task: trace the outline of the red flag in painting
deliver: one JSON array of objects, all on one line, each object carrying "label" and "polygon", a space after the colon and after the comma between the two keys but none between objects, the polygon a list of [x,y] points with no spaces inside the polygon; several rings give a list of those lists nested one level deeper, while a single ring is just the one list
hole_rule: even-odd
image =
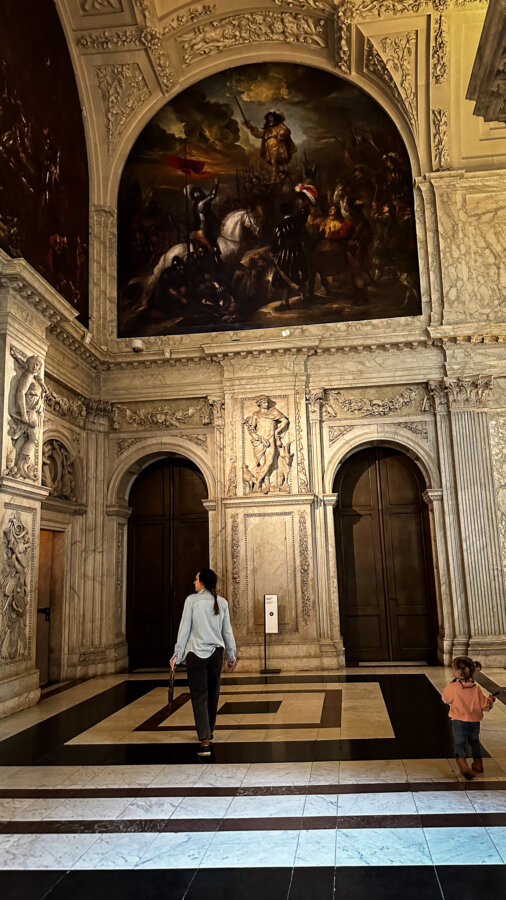
[{"label": "red flag in painting", "polygon": [[200,160],[169,155],[165,155],[165,159],[171,167],[180,171],[188,176],[197,177],[206,177],[213,176],[211,172],[205,170],[205,162]]}]

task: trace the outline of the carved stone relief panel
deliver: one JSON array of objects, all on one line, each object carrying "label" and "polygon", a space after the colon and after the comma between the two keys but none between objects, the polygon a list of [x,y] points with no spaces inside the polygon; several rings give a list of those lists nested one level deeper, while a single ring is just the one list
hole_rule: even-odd
[{"label": "carved stone relief panel", "polygon": [[116,557],[115,580],[115,631],[116,637],[120,637],[123,633],[123,603],[124,591],[125,565],[125,551],[126,529],[124,523],[118,523],[116,537]]},{"label": "carved stone relief panel", "polygon": [[291,492],[290,472],[294,455],[292,451],[293,438],[289,439],[290,421],[285,412],[275,404],[284,400],[286,405],[287,397],[279,398],[276,402],[268,395],[264,394],[251,398],[245,398],[242,405],[243,411],[242,419],[244,428],[242,470],[244,493],[260,492],[266,494],[274,491]]},{"label": "carved stone relief panel", "polygon": [[39,457],[44,409],[44,399],[47,389],[42,379],[42,359],[35,355],[29,356],[11,345],[10,352],[14,360],[14,373],[11,379],[9,394],[9,414],[8,435],[11,441],[11,445],[7,452],[5,475],[34,482],[39,479]]},{"label": "carved stone relief panel", "polygon": [[169,401],[165,404],[157,405],[150,403],[144,403],[134,408],[121,404],[114,404],[112,427],[115,431],[127,431],[178,428],[189,425],[211,425],[214,417],[213,408],[207,398],[201,398],[191,402],[177,400]]},{"label": "carved stone relief panel", "polygon": [[423,400],[423,389],[410,387],[400,388],[394,393],[392,387],[380,386],[376,388],[373,396],[364,396],[366,389],[349,389],[345,391],[330,389],[325,390],[325,398],[322,403],[322,419],[347,418],[354,416],[365,418],[382,418],[392,414],[399,415],[406,415],[420,411]]},{"label": "carved stone relief panel", "polygon": [[[369,71],[384,80],[394,95],[396,99],[401,98],[401,105],[414,132],[418,130],[417,66],[417,58],[418,40],[417,31],[411,30],[402,32],[380,35],[369,35],[366,46],[366,65]],[[376,52],[367,49],[370,43]],[[393,90],[392,81],[397,90]]]},{"label": "carved stone relief panel", "polygon": [[2,539],[0,563],[1,579],[0,602],[0,666],[30,658],[31,652],[31,631],[32,621],[34,557],[36,545],[36,510],[20,509],[11,504],[5,503],[2,527]]},{"label": "carved stone relief panel", "polygon": [[298,43],[322,48],[327,46],[327,24],[325,19],[299,13],[268,11],[264,10],[260,13],[243,13],[214,20],[205,25],[197,25],[188,33],[184,34],[176,39],[181,46],[182,57],[184,65],[188,65],[196,59],[222,52],[230,48],[257,42],[281,42]]},{"label": "carved stone relief panel", "polygon": [[75,457],[63,443],[55,438],[44,442],[42,450],[42,484],[50,489],[50,496],[67,501],[77,502],[76,488]]},{"label": "carved stone relief panel", "polygon": [[[278,595],[279,611],[279,629],[281,634],[296,634],[298,630],[298,615],[297,600],[300,590],[300,574],[297,563],[297,544],[299,540],[296,517],[292,509],[285,512],[259,512],[245,513],[243,517],[243,532],[245,567],[245,587],[247,614],[243,626],[248,634],[255,634],[259,635],[263,633],[263,595],[272,593]],[[269,541],[264,540],[267,532],[269,536]]]}]

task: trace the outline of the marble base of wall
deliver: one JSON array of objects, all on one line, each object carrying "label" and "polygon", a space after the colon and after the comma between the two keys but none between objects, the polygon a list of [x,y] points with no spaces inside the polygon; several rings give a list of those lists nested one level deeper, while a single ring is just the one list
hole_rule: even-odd
[{"label": "marble base of wall", "polygon": [[39,679],[39,673],[37,669],[31,672],[21,674],[0,682],[0,719],[36,704],[39,700],[40,696]]},{"label": "marble base of wall", "polygon": [[88,678],[120,672],[128,671],[128,648],[126,642],[112,647],[87,648],[69,653],[67,664],[67,678],[78,679]]},{"label": "marble base of wall", "polygon": [[492,637],[488,636],[475,636],[470,638],[468,646],[467,655],[474,659],[480,660],[483,666],[506,667],[506,635],[501,635]]},{"label": "marble base of wall", "polygon": [[[333,670],[344,665],[344,661],[336,646],[325,641],[325,645],[318,643],[293,643],[277,644],[269,643],[268,635],[267,658],[267,668],[278,668],[284,671],[298,670],[302,672],[315,672]],[[242,644],[239,639],[238,647],[239,672],[257,672],[264,667],[264,649],[263,642],[256,644]]]}]

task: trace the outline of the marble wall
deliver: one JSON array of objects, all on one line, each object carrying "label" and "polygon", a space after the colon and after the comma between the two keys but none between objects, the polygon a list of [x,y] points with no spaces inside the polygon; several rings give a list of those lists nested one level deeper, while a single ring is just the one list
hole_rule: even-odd
[{"label": "marble wall", "polygon": [[[0,256],[0,350],[3,391],[0,460],[1,593],[0,716],[38,700],[38,675],[35,665],[38,533],[40,526],[65,535],[60,677],[84,677],[126,669],[128,662],[125,626],[129,489],[140,470],[169,452],[192,459],[207,482],[211,564],[220,572],[237,634],[243,670],[258,670],[263,655],[260,600],[265,591],[279,594],[281,631],[271,640],[271,663],[285,669],[320,670],[344,664],[335,551],[333,483],[338,466],[356,450],[367,445],[391,445],[409,454],[423,473],[430,518],[438,613],[438,654],[446,662],[456,653],[472,652],[485,663],[504,665],[506,650],[505,562],[506,558],[504,425],[505,419],[504,226],[506,135],[466,115],[465,81],[472,64],[464,37],[470,33],[476,46],[484,13],[483,4],[381,7],[371,19],[356,0],[344,18],[320,3],[324,41],[314,45],[299,38],[266,41],[250,29],[248,43],[237,49],[224,38],[212,56],[190,53],[194,24],[183,6],[180,18],[159,17],[154,3],[83,5],[58,0],[57,6],[70,44],[85,109],[91,163],[90,330],[77,323],[69,305],[25,262]],[[122,167],[135,138],[154,112],[181,88],[223,67],[260,59],[295,59],[345,74],[370,93],[393,117],[412,161],[423,311],[419,316],[214,334],[143,338],[143,351],[134,355],[129,340],[116,338],[116,195]],[[215,11],[220,30],[234,14],[228,7]],[[150,28],[161,36],[157,52],[144,38]],[[115,54],[125,31],[136,45]],[[313,5],[300,4],[302,19],[316,15]]]}]

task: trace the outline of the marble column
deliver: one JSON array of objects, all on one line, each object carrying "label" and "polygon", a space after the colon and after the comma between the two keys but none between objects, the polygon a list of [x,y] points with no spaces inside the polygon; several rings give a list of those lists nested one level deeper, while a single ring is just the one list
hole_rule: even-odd
[{"label": "marble column", "polygon": [[459,515],[470,631],[469,654],[477,656],[484,656],[489,664],[504,664],[504,654],[506,650],[506,608],[494,487],[487,408],[487,397],[491,387],[491,378],[475,377],[444,379],[450,410],[451,434],[455,467]]},{"label": "marble column", "polygon": [[457,492],[449,416],[449,408],[447,395],[443,382],[430,382],[425,406],[432,409],[435,416],[442,490],[442,507],[441,526],[445,541],[449,592],[451,599],[451,614],[444,624],[445,630],[446,652],[453,656],[467,654],[470,630],[463,564],[462,542],[457,503]]},{"label": "marble column", "polygon": [[438,657],[440,661],[447,665],[451,662],[452,655],[454,630],[452,602],[449,583],[447,549],[444,537],[445,533],[443,499],[443,489],[427,489],[422,495],[429,508],[431,542],[435,581],[438,625]]}]

